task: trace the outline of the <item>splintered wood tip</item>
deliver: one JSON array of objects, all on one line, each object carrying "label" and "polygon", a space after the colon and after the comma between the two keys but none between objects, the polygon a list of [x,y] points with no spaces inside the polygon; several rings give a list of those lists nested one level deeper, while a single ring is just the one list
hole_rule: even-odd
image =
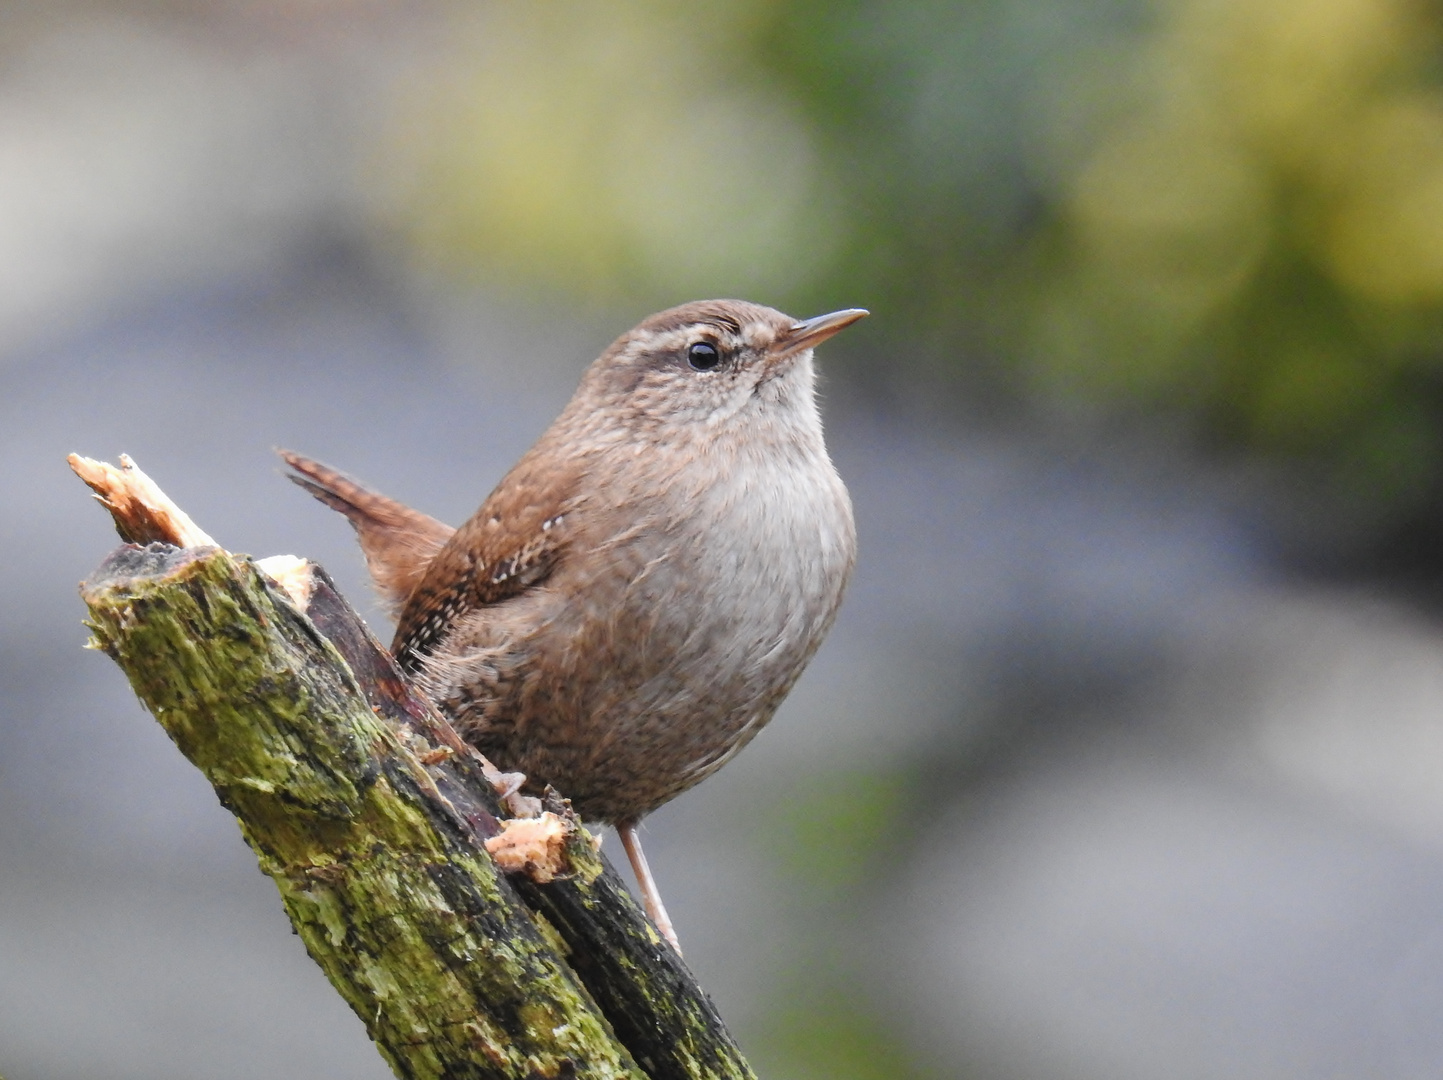
[{"label": "splintered wood tip", "polygon": [[72,453],[66,458],[72,470],[94,491],[97,500],[109,511],[123,540],[138,544],[161,542],[184,548],[218,546],[212,538],[202,530],[125,454],[120,455],[120,467]]}]

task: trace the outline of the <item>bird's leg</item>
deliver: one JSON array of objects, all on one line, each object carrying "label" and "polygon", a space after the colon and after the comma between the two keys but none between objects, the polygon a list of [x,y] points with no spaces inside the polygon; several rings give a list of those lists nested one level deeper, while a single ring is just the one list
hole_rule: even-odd
[{"label": "bird's leg", "polygon": [[650,870],[640,843],[638,831],[639,819],[617,823],[616,827],[641,891],[645,909],[652,920],[680,956],[681,951],[677,937]]}]

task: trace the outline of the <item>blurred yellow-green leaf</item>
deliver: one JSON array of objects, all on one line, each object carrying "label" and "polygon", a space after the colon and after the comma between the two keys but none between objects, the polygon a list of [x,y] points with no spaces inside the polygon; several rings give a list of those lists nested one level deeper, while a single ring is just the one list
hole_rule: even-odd
[{"label": "blurred yellow-green leaf", "polygon": [[540,285],[596,300],[671,303],[703,294],[777,296],[823,272],[837,235],[836,203],[809,131],[782,97],[749,84],[735,38],[746,19],[689,19],[684,7],[641,0],[607,5],[579,0],[551,5],[502,5],[458,29],[454,65],[413,88],[395,126],[383,169],[392,216],[423,262],[517,286]]},{"label": "blurred yellow-green leaf", "polygon": [[[457,15],[447,63],[426,69],[402,94],[372,175],[377,214],[423,268],[496,287],[639,311],[706,295],[740,295],[802,313],[850,304],[872,307],[886,365],[940,369],[970,402],[1083,406],[1085,415],[1170,415],[1207,445],[1304,468],[1337,490],[1389,491],[1394,517],[1424,504],[1439,473],[1437,383],[1443,310],[1443,52],[1435,10],[1406,0],[997,0],[965,4],[735,0],[686,6],[677,0],[570,1],[546,5],[494,4]],[[845,340],[830,355],[845,363]]]}]

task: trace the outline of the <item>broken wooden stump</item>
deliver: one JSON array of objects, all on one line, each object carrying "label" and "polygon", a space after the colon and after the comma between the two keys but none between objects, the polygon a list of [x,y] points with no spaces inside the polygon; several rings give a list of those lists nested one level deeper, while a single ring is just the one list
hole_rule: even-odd
[{"label": "broken wooden stump", "polygon": [[118,662],[143,701],[232,812],[310,953],[359,1016],[398,1077],[648,1077],[657,1080],[754,1076],[703,991],[644,915],[563,799],[552,793],[541,808],[458,736],[432,705],[412,692],[390,658],[320,568],[289,557],[258,562],[222,551],[125,458],[120,469],[72,457],[72,464],[111,512],[127,545],[112,553],[82,588],[97,646]]}]

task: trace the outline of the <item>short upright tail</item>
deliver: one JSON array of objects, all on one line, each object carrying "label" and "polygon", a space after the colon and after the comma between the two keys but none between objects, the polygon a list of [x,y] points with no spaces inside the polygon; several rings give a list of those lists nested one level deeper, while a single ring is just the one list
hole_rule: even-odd
[{"label": "short upright tail", "polygon": [[294,472],[289,478],[325,504],[345,515],[354,527],[375,586],[389,607],[398,612],[423,576],[427,566],[455,530],[436,519],[371,490],[351,478],[320,463],[286,450],[276,451]]}]

